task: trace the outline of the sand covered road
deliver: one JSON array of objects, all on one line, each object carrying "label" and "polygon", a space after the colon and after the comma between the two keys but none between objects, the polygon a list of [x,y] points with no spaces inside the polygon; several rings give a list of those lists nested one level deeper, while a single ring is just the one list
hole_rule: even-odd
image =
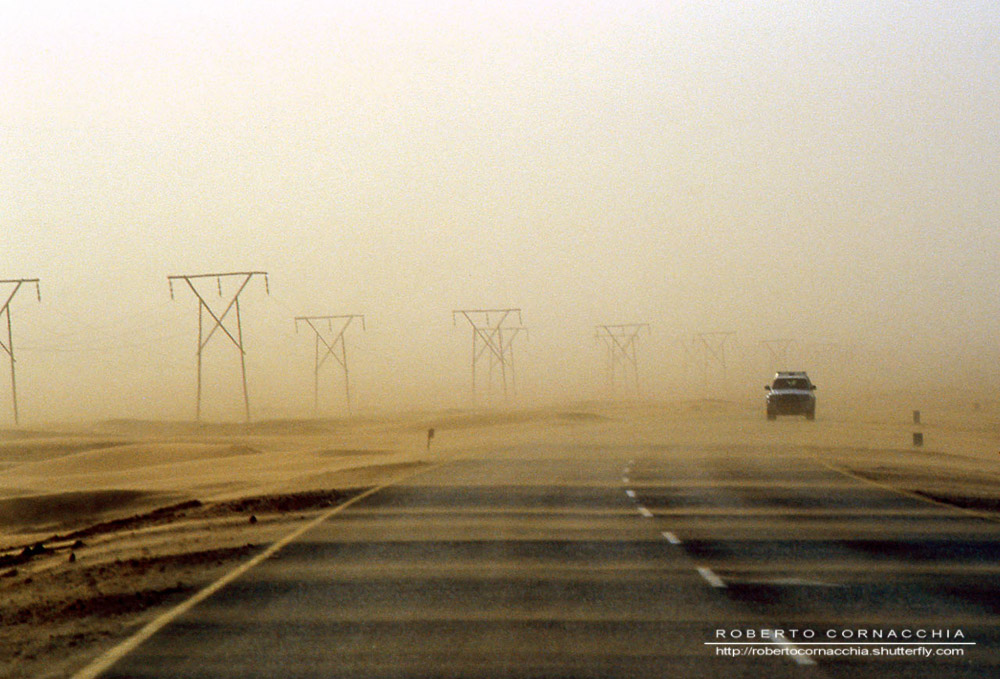
[{"label": "sand covered road", "polygon": [[[5,432],[0,446],[0,551],[4,655],[13,658],[0,676],[66,676],[152,616],[189,595],[330,505],[406,471],[443,459],[487,457],[500,460],[518,445],[739,446],[792,450],[873,482],[993,515],[1000,478],[1000,414],[987,407],[924,412],[925,448],[909,447],[909,409],[888,407],[828,408],[815,423],[793,418],[766,423],[756,404],[685,402],[623,405],[588,404],[500,413],[439,413],[345,421],[270,422],[250,426],[120,422],[33,432]],[[438,431],[430,451],[426,450],[426,430],[432,426]]]}]

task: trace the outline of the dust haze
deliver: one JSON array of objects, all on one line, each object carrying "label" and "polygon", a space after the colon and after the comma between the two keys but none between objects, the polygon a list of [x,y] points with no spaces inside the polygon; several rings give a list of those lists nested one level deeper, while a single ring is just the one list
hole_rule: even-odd
[{"label": "dust haze", "polygon": [[[314,338],[292,319],[304,315],[365,314],[366,325],[345,334],[355,413],[470,406],[472,329],[452,319],[452,309],[520,307],[528,333],[516,342],[517,406],[636,395],[609,391],[605,349],[593,336],[597,324],[649,323],[636,345],[642,399],[710,398],[757,403],[774,368],[808,369],[827,403],[902,391],[958,402],[989,401],[997,388],[998,147],[1000,143],[1000,8],[986,1],[944,6],[864,3],[506,2],[4,3],[0,8],[0,225],[0,279],[40,278],[41,303],[23,289],[10,304],[22,424],[107,418],[193,419],[198,302],[189,289],[167,286],[168,275],[257,270],[268,272],[270,294],[254,279],[240,298],[253,419],[312,416]],[[238,354],[220,333],[205,349],[204,418],[219,421],[243,419]],[[319,415],[346,414],[340,368],[328,362],[321,375]],[[704,358],[695,336],[731,330],[724,362]],[[207,300],[224,305],[233,289],[207,281]],[[762,341],[794,339],[778,362]],[[12,423],[5,366],[0,417]]]},{"label": "dust haze", "polygon": [[[996,282],[1000,248],[1000,6],[987,0],[953,3],[787,2],[316,2],[21,2],[0,0],[0,305],[0,625],[0,677],[69,676],[148,621],[352,498],[454,462],[523,465],[528,483],[549,482],[525,464],[531,456],[587,468],[587,455],[611,468],[633,455],[670,469],[708,461],[699,489],[721,459],[727,484],[743,464],[775,471],[787,464],[844,483],[868,484],[996,521],[1000,303]],[[816,419],[765,420],[763,387],[776,369],[806,370],[818,386]],[[502,341],[484,317],[481,336],[457,310],[513,309]],[[317,323],[333,353],[297,317],[361,314],[336,344],[337,322]],[[616,354],[598,327],[633,324],[638,333]],[[199,325],[213,336],[204,347],[200,423],[195,422]],[[251,424],[245,420],[239,340],[243,340]],[[171,276],[264,271],[267,276],[176,279]],[[8,357],[14,359],[20,422],[15,424]],[[832,534],[848,533],[857,524],[830,515]],[[351,406],[336,355],[349,361]],[[324,358],[314,403],[314,364]]]}]

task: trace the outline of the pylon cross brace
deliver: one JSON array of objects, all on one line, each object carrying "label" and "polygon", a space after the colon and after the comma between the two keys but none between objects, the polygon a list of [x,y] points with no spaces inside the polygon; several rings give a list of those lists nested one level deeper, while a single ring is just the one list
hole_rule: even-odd
[{"label": "pylon cross brace", "polygon": [[704,346],[708,356],[712,357],[721,365],[725,368],[725,346],[730,337],[736,333],[728,330],[724,332],[718,332],[698,333],[697,338]]}]

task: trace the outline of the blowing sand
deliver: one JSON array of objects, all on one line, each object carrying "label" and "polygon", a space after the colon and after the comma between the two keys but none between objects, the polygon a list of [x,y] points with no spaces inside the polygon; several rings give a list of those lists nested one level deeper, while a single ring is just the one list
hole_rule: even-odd
[{"label": "blowing sand", "polygon": [[[325,509],[365,490],[435,462],[456,457],[500,455],[514,447],[537,444],[624,447],[647,450],[725,446],[798,454],[855,478],[860,483],[874,483],[1000,520],[1000,405],[959,404],[923,411],[923,426],[912,425],[910,406],[884,399],[878,403],[822,406],[815,423],[797,417],[766,422],[761,403],[744,404],[719,401],[615,404],[595,403],[513,411],[428,413],[375,419],[276,421],[244,425],[114,421],[81,428],[0,432],[0,643],[0,677],[65,677],[172,604],[180,601]],[[913,431],[924,433],[924,447],[910,445]],[[437,432],[428,451],[426,433],[431,426]]]}]

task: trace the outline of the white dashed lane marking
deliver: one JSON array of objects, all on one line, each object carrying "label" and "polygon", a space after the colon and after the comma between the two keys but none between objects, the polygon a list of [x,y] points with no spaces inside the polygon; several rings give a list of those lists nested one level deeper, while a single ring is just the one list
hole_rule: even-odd
[{"label": "white dashed lane marking", "polygon": [[697,570],[700,575],[713,587],[718,588],[725,588],[726,586],[723,580],[710,569],[706,567],[698,567]]},{"label": "white dashed lane marking", "polygon": [[679,545],[683,542],[673,533],[669,531],[665,531],[661,533],[665,539],[669,542],[674,545]]},{"label": "white dashed lane marking", "polygon": [[788,641],[782,637],[772,637],[770,640],[775,644],[783,648],[793,652],[789,654],[793,661],[798,664],[804,666],[816,665],[816,662],[806,655],[802,655],[797,652],[799,647]]},{"label": "white dashed lane marking", "polygon": [[[788,654],[794,662],[802,666],[813,666],[817,663],[808,656],[797,654],[798,648],[792,643],[780,637],[775,637],[770,639],[776,645],[793,652]],[[697,572],[711,587],[721,589],[726,587],[724,580],[707,567],[697,567]],[[682,541],[677,535],[670,531],[662,531],[661,535],[672,545],[683,545]],[[634,465],[634,461],[630,461],[629,466],[623,469],[622,483],[626,484],[630,483],[631,465]],[[653,513],[644,506],[639,505],[635,508],[644,518],[654,518]],[[625,492],[631,500],[636,500],[636,492],[628,488]]]}]

